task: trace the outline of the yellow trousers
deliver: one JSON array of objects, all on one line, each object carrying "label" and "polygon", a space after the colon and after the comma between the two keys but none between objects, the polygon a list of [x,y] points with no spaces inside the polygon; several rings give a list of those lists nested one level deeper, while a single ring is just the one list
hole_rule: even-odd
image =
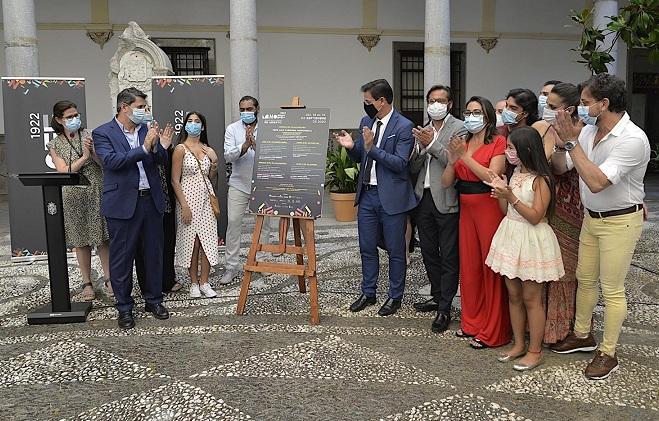
[{"label": "yellow trousers", "polygon": [[604,314],[604,334],[599,350],[610,356],[615,356],[615,351],[620,331],[627,314],[627,306],[624,283],[643,224],[643,210],[629,214],[604,218],[592,218],[586,213],[580,233],[576,276],[578,283],[576,302],[576,317],[574,330],[579,333],[586,333],[590,331],[593,311],[599,297],[598,280],[601,284],[603,301],[605,305]]}]

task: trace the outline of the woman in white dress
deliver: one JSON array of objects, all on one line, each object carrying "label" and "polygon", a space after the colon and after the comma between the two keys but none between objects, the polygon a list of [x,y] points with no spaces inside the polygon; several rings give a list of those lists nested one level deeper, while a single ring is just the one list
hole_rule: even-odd
[{"label": "woman in white dress", "polygon": [[[508,290],[510,317],[514,338],[514,346],[498,358],[502,363],[520,358],[512,368],[521,371],[533,369],[542,363],[542,343],[545,325],[545,313],[542,300],[545,283],[558,280],[565,274],[559,245],[555,234],[547,222],[547,215],[551,213],[555,199],[554,180],[544,152],[541,136],[534,128],[523,127],[515,130],[508,136],[506,154],[507,161],[516,167],[508,185],[499,175],[491,174],[492,196],[497,197],[502,211],[506,213],[493,238],[485,263],[495,272],[503,275]],[[528,350],[525,343],[525,330],[527,319],[530,336]]]},{"label": "woman in white dress", "polygon": [[[217,295],[208,282],[210,267],[218,263],[218,244],[217,221],[210,202],[210,195],[214,195],[211,179],[217,177],[218,158],[215,152],[208,144],[205,118],[202,114],[192,111],[185,116],[185,129],[180,131],[172,158],[172,185],[177,199],[176,210],[177,228],[175,265],[187,267],[191,280],[190,297],[199,298],[203,295],[209,298]],[[198,274],[199,259],[201,262],[201,273]]]}]

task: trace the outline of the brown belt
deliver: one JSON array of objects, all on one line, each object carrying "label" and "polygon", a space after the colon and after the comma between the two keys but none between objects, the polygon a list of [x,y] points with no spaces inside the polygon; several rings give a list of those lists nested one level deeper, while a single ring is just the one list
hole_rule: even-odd
[{"label": "brown belt", "polygon": [[595,212],[587,209],[590,217],[595,218],[604,218],[608,217],[624,215],[632,213],[639,211],[643,209],[643,204],[638,204],[632,206],[628,208],[609,211],[601,212]]}]

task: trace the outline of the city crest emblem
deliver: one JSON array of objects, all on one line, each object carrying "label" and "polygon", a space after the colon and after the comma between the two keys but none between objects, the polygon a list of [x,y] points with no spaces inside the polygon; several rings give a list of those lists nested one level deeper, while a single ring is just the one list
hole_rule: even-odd
[{"label": "city crest emblem", "polygon": [[50,216],[55,215],[57,212],[57,205],[53,202],[49,202],[47,205],[47,211]]}]

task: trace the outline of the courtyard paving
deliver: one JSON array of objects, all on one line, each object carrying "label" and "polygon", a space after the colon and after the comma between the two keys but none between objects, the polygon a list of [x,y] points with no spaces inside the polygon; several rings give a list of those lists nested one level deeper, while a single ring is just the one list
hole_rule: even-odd
[{"label": "courtyard paving", "polygon": [[[427,280],[419,252],[413,253],[403,307],[393,318],[377,317],[377,305],[355,315],[346,309],[359,292],[360,262],[355,223],[336,223],[331,216],[321,219],[317,226],[321,326],[309,326],[309,296],[297,292],[297,281],[280,275],[266,276],[254,281],[245,316],[234,315],[240,282],[217,288],[218,298],[189,300],[186,290],[165,297],[172,318],[163,322],[146,315],[139,304],[136,308],[137,327],[127,333],[117,328],[112,300],[99,292],[87,324],[27,326],[25,313],[49,299],[47,264],[43,260],[27,264],[10,264],[7,201],[0,201],[0,420],[64,419],[69,420],[422,420],[659,420],[659,201],[650,201],[651,220],[647,222],[627,279],[629,315],[624,324],[619,347],[620,371],[603,381],[586,381],[581,373],[592,354],[557,355],[545,350],[545,365],[524,375],[495,360],[499,350],[472,350],[465,341],[454,336],[460,315],[457,299],[450,330],[440,335],[430,332],[431,315],[416,313],[410,304],[421,298],[415,292]],[[68,261],[74,298],[80,299],[81,281],[75,258]],[[242,252],[245,256],[253,223],[246,217]],[[603,307],[597,306],[595,324],[597,338],[601,337]],[[386,286],[387,260],[382,256],[380,286]],[[220,278],[223,268],[213,271],[211,282]],[[96,258],[93,265],[97,277],[101,266]],[[189,284],[182,270],[178,278]]]}]

